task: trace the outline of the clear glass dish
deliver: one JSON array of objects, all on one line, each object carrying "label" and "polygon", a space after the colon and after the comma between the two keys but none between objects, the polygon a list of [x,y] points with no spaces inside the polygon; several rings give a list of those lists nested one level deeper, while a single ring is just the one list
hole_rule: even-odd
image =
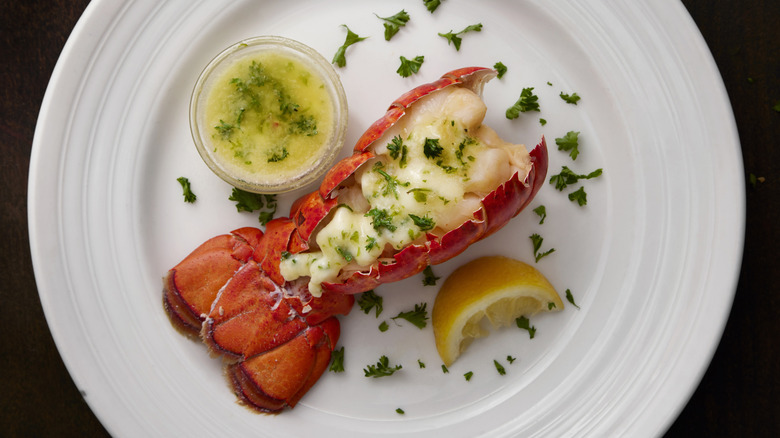
[{"label": "clear glass dish", "polygon": [[[241,41],[227,48],[209,62],[197,80],[190,102],[190,126],[193,139],[200,155],[209,168],[225,181],[242,190],[258,193],[282,193],[300,188],[314,181],[330,168],[343,145],[348,117],[347,103],[343,87],[335,70],[325,58],[313,49],[297,41],[277,36],[260,36]],[[305,150],[299,146],[296,153],[289,153],[284,146],[273,146],[280,151],[269,156],[266,149],[263,156],[251,148],[269,148],[272,140],[257,136],[271,129],[260,127],[256,136],[251,138],[258,141],[224,140],[220,143],[220,133],[227,131],[232,135],[234,129],[243,133],[248,129],[240,125],[244,109],[241,107],[241,116],[229,123],[219,119],[219,124],[207,117],[210,97],[232,72],[231,68],[246,61],[264,57],[275,56],[295,61],[316,79],[312,82],[320,81],[327,94],[331,108],[327,108],[328,102],[323,100],[325,107],[320,108],[327,126],[315,126],[314,134],[294,134],[293,121],[284,135],[290,137],[297,135],[310,138]],[[299,110],[304,111],[312,106],[310,102],[302,101],[291,110],[274,106],[283,99],[266,91],[260,97],[275,103],[270,111],[280,111],[281,117]],[[254,161],[232,158],[241,156],[247,149],[254,153]],[[242,150],[236,152],[225,150],[241,143]],[[257,164],[267,159],[267,164],[262,168]],[[284,166],[275,163],[284,160]]]}]

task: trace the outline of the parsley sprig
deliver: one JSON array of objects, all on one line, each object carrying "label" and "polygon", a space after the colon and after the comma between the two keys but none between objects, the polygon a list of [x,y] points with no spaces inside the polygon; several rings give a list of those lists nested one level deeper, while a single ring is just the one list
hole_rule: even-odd
[{"label": "parsley sprig", "polygon": [[347,29],[347,35],[344,44],[338,48],[331,63],[338,65],[336,66],[340,67],[346,67],[346,49],[351,45],[366,39],[367,37],[361,37],[350,30],[347,25],[341,25]]},{"label": "parsley sprig", "polygon": [[568,197],[570,201],[575,202],[580,206],[583,206],[587,204],[587,194],[582,185],[579,189],[569,194]]},{"label": "parsley sprig", "polygon": [[499,62],[495,63],[493,67],[497,72],[497,79],[501,79],[507,71],[507,67],[503,63],[499,61]]},{"label": "parsley sprig", "polygon": [[368,365],[364,370],[365,377],[371,377],[376,378],[389,376],[401,369],[402,369],[402,365],[390,366],[388,356],[382,355],[376,365]]},{"label": "parsley sprig", "polygon": [[434,273],[430,265],[423,270],[424,277],[422,282],[424,286],[435,286],[437,281],[441,277],[437,277]]},{"label": "parsley sprig", "polygon": [[337,350],[333,350],[331,354],[331,363],[329,367],[329,371],[336,372],[336,373],[340,372],[344,372],[344,346]]},{"label": "parsley sprig", "polygon": [[423,0],[423,2],[428,11],[432,13],[440,6],[442,0]]},{"label": "parsley sprig", "polygon": [[577,105],[577,102],[581,99],[580,96],[578,96],[576,92],[570,95],[565,93],[561,92],[559,96],[567,103],[575,105]]},{"label": "parsley sprig", "polygon": [[403,56],[400,56],[400,65],[396,72],[402,77],[406,78],[418,72],[420,68],[424,61],[424,56],[417,56],[410,60]]},{"label": "parsley sprig", "polygon": [[505,369],[502,364],[501,364],[496,360],[494,360],[494,365],[499,375],[505,375],[506,373]]},{"label": "parsley sprig", "polygon": [[379,15],[375,14],[378,18],[384,21],[384,37],[386,41],[390,41],[391,38],[399,31],[401,27],[405,26],[410,19],[409,14],[405,10],[401,10],[401,11],[392,16],[388,17],[380,17]]},{"label": "parsley sprig", "polygon": [[426,327],[428,318],[427,313],[427,303],[422,303],[420,304],[415,304],[414,310],[404,312],[400,312],[397,316],[390,318],[394,320],[399,319],[404,319],[421,329]]},{"label": "parsley sprig", "polygon": [[578,137],[581,132],[569,131],[563,137],[555,139],[555,143],[558,145],[558,150],[565,151],[569,152],[570,157],[575,161],[579,154],[578,145]]},{"label": "parsley sprig", "polygon": [[383,309],[383,298],[375,293],[373,289],[360,294],[357,298],[357,302],[362,311],[367,314],[373,309],[375,310],[375,314],[377,318],[382,313]]},{"label": "parsley sprig", "polygon": [[572,294],[570,290],[571,289],[566,289],[565,294],[567,301],[568,301],[578,309],[580,308],[575,302]]},{"label": "parsley sprig", "polygon": [[507,119],[516,119],[521,112],[526,112],[533,111],[540,112],[540,107],[538,101],[538,97],[533,92],[533,87],[523,88],[523,89],[519,98],[514,105],[507,109],[505,114]]},{"label": "parsley sprig", "polygon": [[536,263],[537,261],[537,264],[539,260],[555,251],[554,247],[545,252],[539,253],[543,240],[543,238],[538,234],[534,233],[530,238],[533,244],[533,251]]},{"label": "parsley sprig", "polygon": [[562,169],[560,173],[552,176],[549,181],[550,184],[554,185],[557,190],[562,191],[569,185],[577,183],[581,179],[591,179],[602,175],[602,168],[599,168],[587,174],[577,174],[566,166],[562,166]]},{"label": "parsley sprig", "polygon": [[535,327],[530,325],[530,320],[524,316],[515,319],[517,327],[521,329],[527,330],[529,333],[530,339],[533,339],[535,335],[536,329]]},{"label": "parsley sprig", "polygon": [[540,206],[534,209],[533,208],[533,212],[540,216],[540,220],[539,225],[543,224],[545,220],[547,215],[546,212],[546,208],[544,205],[540,205]]},{"label": "parsley sprig", "polygon": [[190,183],[187,177],[180,177],[176,179],[180,184],[182,188],[183,192],[184,202],[190,203],[194,203],[197,199],[196,195],[192,192]]},{"label": "parsley sprig", "polygon": [[462,41],[461,35],[462,35],[468,32],[480,32],[483,26],[480,22],[476,24],[470,25],[463,29],[462,31],[455,33],[451,30],[450,32],[444,33],[438,33],[438,35],[448,40],[448,45],[453,44],[457,51],[459,51]]},{"label": "parsley sprig", "polygon": [[262,210],[259,215],[259,221],[262,225],[266,225],[271,220],[272,220],[277,208],[277,204],[276,195],[272,194],[258,194],[244,191],[237,188],[233,188],[229,200],[236,202],[236,207],[238,212],[253,212],[257,210]]}]

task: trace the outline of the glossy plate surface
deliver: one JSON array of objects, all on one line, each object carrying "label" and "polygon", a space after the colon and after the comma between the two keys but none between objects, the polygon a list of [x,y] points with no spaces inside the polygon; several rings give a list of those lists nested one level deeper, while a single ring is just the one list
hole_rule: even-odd
[{"label": "glossy plate surface", "polygon": [[[738,137],[726,93],[708,49],[683,6],[675,1],[478,2],[447,0],[431,15],[419,1],[403,4],[412,19],[390,42],[384,40],[381,20],[401,10],[388,2],[244,1],[147,1],[127,2],[93,1],[74,31],[53,74],[36,130],[29,183],[30,238],[37,282],[50,329],[76,384],[107,429],[115,436],[490,436],[640,436],[661,434],[685,404],[710,361],[730,309],[740,264],[744,229],[744,184]],[[420,276],[376,290],[386,301],[379,318],[356,309],[341,321],[346,373],[327,373],[295,409],[278,416],[256,415],[237,405],[221,373],[220,362],[207,356],[203,346],[185,339],[170,326],[161,306],[161,279],[165,272],[205,239],[242,226],[257,225],[257,215],[236,212],[227,185],[207,169],[189,137],[187,110],[191,91],[201,69],[218,51],[246,37],[271,34],[297,39],[331,58],[346,36],[342,23],[368,39],[347,49],[347,67],[339,69],[351,111],[343,157],[365,128],[401,93],[459,66],[506,64],[508,73],[486,85],[487,121],[502,137],[531,146],[544,134],[550,146],[550,176],[566,166],[581,174],[603,167],[604,175],[558,192],[548,183],[527,210],[501,231],[433,270],[443,278],[464,262],[482,255],[501,254],[533,263],[531,233],[543,236],[542,250],[556,249],[536,265],[561,293],[570,289],[579,307],[534,318],[535,338],[518,329],[504,330],[476,343],[443,374],[429,325],[423,330],[389,318],[424,301],[432,307],[436,287],[423,287]],[[503,114],[526,87],[533,87],[542,109],[508,121]],[[404,369],[386,379],[365,379],[362,369],[383,355]],[[465,34],[459,52],[437,35],[480,22],[483,31]],[[579,156],[575,162],[554,144],[569,131],[580,131]],[[400,58],[421,56],[426,58],[418,74],[403,79],[396,72]],[[183,203],[177,176],[188,176],[199,199],[194,205]],[[587,193],[587,206],[577,206],[566,195],[583,185]],[[561,100],[560,92],[582,96],[576,107]],[[279,197],[281,213],[301,191]],[[530,210],[546,206],[545,223]],[[497,374],[493,359],[503,363],[507,375]],[[387,333],[376,329],[383,320],[390,324]]]}]

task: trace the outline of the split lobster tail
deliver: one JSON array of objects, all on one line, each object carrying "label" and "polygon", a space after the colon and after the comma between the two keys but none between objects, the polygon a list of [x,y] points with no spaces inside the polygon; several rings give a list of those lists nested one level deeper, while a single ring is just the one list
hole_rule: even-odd
[{"label": "split lobster tail", "polygon": [[317,190],[293,202],[289,216],[270,220],[264,232],[254,228],[243,228],[209,239],[168,272],[163,283],[163,306],[174,326],[189,336],[199,336],[212,354],[223,359],[227,376],[239,400],[256,411],[275,413],[295,405],[326,371],[341,331],[336,315],[348,315],[354,303],[354,294],[419,273],[428,265],[438,264],[463,252],[469,245],[496,232],[529,204],[545,181],[548,162],[545,138],[529,153],[524,146],[507,143],[482,122],[486,110],[480,96],[484,84],[497,74],[492,68],[470,67],[449,72],[437,80],[404,93],[357,141],[353,154],[334,165]]}]

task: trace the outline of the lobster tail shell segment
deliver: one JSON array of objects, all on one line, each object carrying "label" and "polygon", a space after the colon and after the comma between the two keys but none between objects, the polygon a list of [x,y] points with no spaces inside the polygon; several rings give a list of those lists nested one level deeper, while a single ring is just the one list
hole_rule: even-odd
[{"label": "lobster tail shell segment", "polygon": [[339,337],[339,325],[336,319],[330,318],[319,325],[308,328],[292,340],[274,349],[252,357],[240,363],[230,365],[227,369],[227,374],[240,400],[245,404],[259,411],[269,413],[277,413],[287,407],[294,407],[300,399],[316,382],[326,370],[329,364],[331,353]]},{"label": "lobster tail shell segment", "polygon": [[203,321],[210,310],[220,288],[251,258],[258,243],[262,238],[264,232],[255,228],[241,228],[227,234],[217,236],[206,241],[167,273],[164,279],[163,298],[164,307],[174,326],[187,335],[196,336],[199,332]]}]

